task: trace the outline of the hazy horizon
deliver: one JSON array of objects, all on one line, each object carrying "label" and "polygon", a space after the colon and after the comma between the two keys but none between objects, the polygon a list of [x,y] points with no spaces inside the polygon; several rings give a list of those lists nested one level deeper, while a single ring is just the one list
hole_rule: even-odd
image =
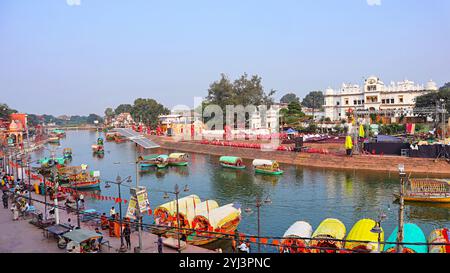
[{"label": "hazy horizon", "polygon": [[203,0],[193,1],[131,1],[53,0],[31,1],[4,0],[0,2],[0,101],[19,111],[36,114],[73,115],[103,114],[105,107],[114,108],[123,103],[132,104],[136,98],[152,98],[170,108],[179,104],[193,106],[194,97],[205,97],[210,84],[225,73],[233,80],[244,73],[261,75],[265,91],[278,90],[274,97],[277,102],[285,93],[294,92],[301,98],[311,91],[339,87],[344,81],[362,85],[363,79],[375,74],[387,84],[407,79],[423,85],[431,78],[440,86],[450,81],[450,25],[447,21],[450,14],[450,1],[443,0],[429,1],[411,0],[285,1],[231,1],[221,2]]}]

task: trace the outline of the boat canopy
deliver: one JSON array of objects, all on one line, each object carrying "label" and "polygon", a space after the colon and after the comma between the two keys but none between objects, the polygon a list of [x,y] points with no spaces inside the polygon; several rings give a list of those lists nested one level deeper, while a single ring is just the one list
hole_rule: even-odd
[{"label": "boat canopy", "polygon": [[340,220],[332,218],[328,218],[324,220],[323,220],[318,227],[314,232],[312,236],[312,238],[325,237],[331,237],[337,239],[344,239],[346,233],[346,229],[345,226]]},{"label": "boat canopy", "polygon": [[81,166],[67,166],[62,168],[61,168],[57,171],[61,174],[71,175],[75,175],[81,173],[83,170]]},{"label": "boat canopy", "polygon": [[52,130],[52,132],[57,134],[61,134],[65,133],[65,131],[60,129],[56,129]]},{"label": "boat canopy", "polygon": [[[370,219],[362,219],[355,223],[355,224],[350,231],[347,236],[346,240],[362,241],[366,241],[372,242],[368,244],[359,242],[345,242],[345,249],[355,249],[361,246],[367,246],[367,249],[373,251],[377,250],[378,234],[370,231],[378,224],[374,220]],[[384,242],[384,232],[382,228],[381,229],[382,233],[380,235],[380,240]],[[380,245],[380,250],[383,250],[383,245]]]},{"label": "boat canopy", "polygon": [[157,154],[150,154],[152,155],[140,156],[139,159],[141,161],[147,161],[154,160],[160,156]]},{"label": "boat canopy", "polygon": [[297,221],[289,227],[286,231],[283,236],[285,238],[299,237],[304,238],[310,238],[313,231],[312,226],[308,223],[304,221]]},{"label": "boat canopy", "polygon": [[189,222],[192,222],[196,215],[203,213],[208,213],[215,209],[219,207],[219,204],[214,200],[206,200],[208,201],[204,201],[197,205],[193,206],[189,206],[182,208],[181,206],[179,209],[180,214],[184,214],[187,218]]},{"label": "boat canopy", "polygon": [[252,164],[256,167],[259,166],[270,166],[274,168],[278,168],[279,166],[278,162],[277,161],[261,159],[255,159]]},{"label": "boat canopy", "polygon": [[171,153],[169,156],[169,158],[174,159],[179,159],[184,158],[188,155],[185,153]]},{"label": "boat canopy", "polygon": [[72,152],[72,149],[70,148],[64,148],[63,151],[64,153],[68,152]]},{"label": "boat canopy", "polygon": [[169,155],[163,154],[162,155],[158,155],[158,157],[156,158],[166,159],[170,158],[167,156]]},{"label": "boat canopy", "polygon": [[[190,195],[185,197],[178,199],[178,204],[180,212],[182,210],[181,209],[186,207],[187,206],[191,206],[193,207],[194,202],[196,206],[198,204],[201,202],[200,198],[196,195]],[[161,205],[154,210],[155,215],[157,215],[159,211],[160,212],[166,212],[170,215],[172,215],[176,213],[177,207],[177,203],[175,199],[171,201]]]},{"label": "boat canopy", "polygon": [[429,193],[445,193],[450,192],[450,185],[448,181],[443,179],[411,179],[410,182],[411,191],[420,193],[424,192]]},{"label": "boat canopy", "polygon": [[231,164],[235,164],[240,161],[241,163],[242,161],[243,160],[239,157],[229,156],[221,156],[219,160],[220,160],[220,162],[230,163]]},{"label": "boat canopy", "polygon": [[228,223],[233,220],[240,217],[241,213],[241,210],[239,206],[233,203],[220,207],[216,208],[210,211],[211,212],[204,211],[200,213],[195,217],[193,222],[198,221],[202,221],[202,218],[206,220],[209,226],[215,229],[220,228]]},{"label": "boat canopy", "polygon": [[[415,224],[411,223],[406,223],[404,226],[404,232],[403,247],[413,250],[416,253],[428,253],[428,248],[426,244],[420,245],[410,245],[406,243],[426,243],[427,241],[425,235],[419,226]],[[390,242],[396,242],[397,240],[398,227],[397,226],[389,237],[387,241]],[[386,244],[385,249],[386,252],[392,250],[396,248],[396,244]]]}]

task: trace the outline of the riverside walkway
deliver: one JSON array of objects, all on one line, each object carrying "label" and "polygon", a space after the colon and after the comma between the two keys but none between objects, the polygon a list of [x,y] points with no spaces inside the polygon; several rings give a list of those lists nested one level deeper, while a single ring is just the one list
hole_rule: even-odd
[{"label": "riverside walkway", "polygon": [[[44,235],[44,230],[37,227],[29,223],[30,220],[25,220],[21,218],[17,221],[12,221],[12,213],[10,209],[4,209],[2,205],[0,209],[0,225],[2,228],[0,235],[0,253],[66,253],[64,249],[62,250],[57,247],[57,240],[50,235],[48,239]],[[142,242],[143,248],[141,253],[157,253],[157,236],[148,232],[142,231]],[[109,240],[110,249],[107,244],[103,245],[103,252],[117,253],[120,246],[120,238],[116,237],[110,237],[107,230],[100,230],[103,234],[103,240]],[[69,213],[65,210],[59,208],[59,216],[61,225],[67,223],[70,217],[72,225],[77,226],[77,217],[76,213]],[[44,197],[33,192],[32,199],[37,200],[32,203],[38,211],[44,212],[45,208],[44,202]],[[214,251],[195,246],[189,245],[181,253],[214,253]],[[131,240],[131,249],[127,252],[134,252],[134,247],[138,247],[138,232],[132,229]],[[79,226],[83,229],[95,230],[94,226],[81,222]],[[163,253],[176,253],[176,250],[163,246]],[[47,204],[47,212],[51,209],[51,205]],[[86,202],[86,209],[90,208],[87,200]],[[64,205],[60,201],[57,206]]]}]

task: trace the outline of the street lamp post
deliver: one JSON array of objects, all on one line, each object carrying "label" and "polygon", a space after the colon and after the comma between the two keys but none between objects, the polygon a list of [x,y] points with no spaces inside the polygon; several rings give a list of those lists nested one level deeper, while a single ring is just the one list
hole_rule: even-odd
[{"label": "street lamp post", "polygon": [[257,209],[257,229],[258,243],[257,241],[258,247],[258,253],[262,252],[261,251],[260,236],[260,207],[262,207],[265,204],[269,204],[272,202],[269,197],[268,195],[267,197],[264,201],[264,204],[263,204],[258,196],[256,199],[256,205],[255,205]]},{"label": "street lamp post", "polygon": [[400,196],[399,200],[400,204],[399,209],[399,224],[397,238],[397,253],[402,253],[403,251],[403,244],[402,246],[403,240],[403,235],[404,215],[404,187],[406,175],[405,171],[404,166],[403,164],[399,164],[398,167],[400,178]]},{"label": "street lamp post", "polygon": [[383,231],[381,227],[381,223],[385,220],[386,216],[383,211],[382,212],[381,210],[379,215],[378,220],[375,225],[371,230],[372,233],[376,233],[378,236],[377,249],[377,253],[380,253],[381,251],[381,234]]},{"label": "street lamp post", "polygon": [[106,181],[107,185],[110,183],[116,184],[118,187],[118,193],[120,202],[119,203],[119,213],[120,233],[120,237],[121,243],[120,250],[121,252],[125,252],[126,250],[123,240],[123,220],[122,211],[121,192],[121,187],[123,182],[131,183],[132,179],[131,180],[131,176],[126,177],[128,178],[123,179],[118,175],[115,182],[113,181]]},{"label": "street lamp post", "polygon": [[[177,235],[177,239],[178,245],[177,252],[180,253],[181,253],[181,242],[180,238],[181,232],[180,222],[179,213],[179,194],[180,192],[178,184],[176,184],[174,190],[174,192],[165,192],[165,194],[163,198],[168,198],[170,197],[166,194],[169,193],[174,194],[176,197],[177,218],[177,230],[178,228]],[[188,185],[185,185],[183,192],[188,192],[189,190]]]}]

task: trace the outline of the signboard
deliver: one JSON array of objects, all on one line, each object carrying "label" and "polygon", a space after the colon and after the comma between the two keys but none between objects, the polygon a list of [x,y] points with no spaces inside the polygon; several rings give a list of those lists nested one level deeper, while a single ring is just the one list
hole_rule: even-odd
[{"label": "signboard", "polygon": [[131,219],[136,219],[136,210],[137,200],[135,196],[131,196],[129,202],[129,203],[127,211],[126,216],[127,217]]},{"label": "signboard", "polygon": [[145,187],[139,187],[138,189],[134,188],[131,188],[130,191],[131,196],[127,212],[127,217],[129,217],[133,219],[136,219],[136,211],[138,208],[140,213],[144,213],[150,209],[150,203],[149,205],[148,195],[147,191]]},{"label": "signboard", "polygon": [[142,213],[146,212],[150,207],[149,201],[148,198],[148,194],[146,189],[144,189],[137,192],[137,198],[140,211]]}]

